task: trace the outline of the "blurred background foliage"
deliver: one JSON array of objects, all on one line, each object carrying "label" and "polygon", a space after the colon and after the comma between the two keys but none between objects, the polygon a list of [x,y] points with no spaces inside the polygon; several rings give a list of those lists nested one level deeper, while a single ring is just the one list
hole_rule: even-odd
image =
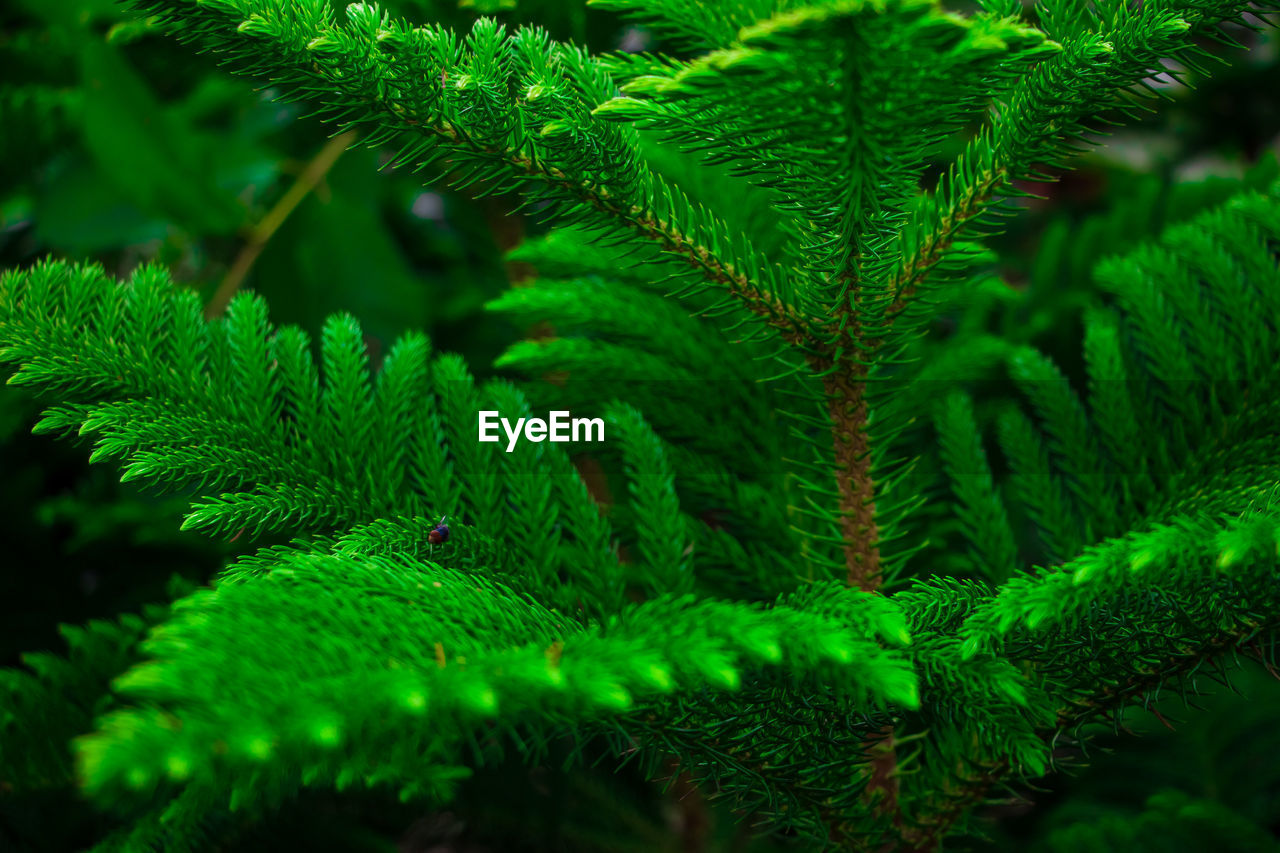
[{"label": "blurred background foliage", "polygon": [[[267,296],[277,322],[298,323],[315,334],[324,315],[346,309],[361,317],[374,358],[405,328],[424,328],[439,349],[461,353],[480,377],[491,373],[493,357],[526,332],[482,312],[485,303],[529,271],[503,262],[503,253],[546,225],[509,214],[512,199],[474,200],[440,187],[434,176],[386,169],[389,152],[357,148],[306,116],[305,105],[276,103],[272,92],[165,37],[156,21],[136,19],[111,0],[18,0],[0,6],[0,268],[25,266],[44,256],[96,260],[121,277],[147,259],[165,263],[217,313],[235,287],[252,287]],[[1038,346],[1070,369],[1080,358],[1079,310],[1094,294],[1088,271],[1099,259],[1225,198],[1244,184],[1259,188],[1276,175],[1280,140],[1280,41],[1271,30],[1240,34],[1248,53],[1215,48],[1232,63],[1192,88],[1169,86],[1165,109],[1100,141],[1061,182],[1026,187],[1037,195],[992,243],[998,259],[962,306],[936,321],[940,341],[959,329],[980,329]],[[122,486],[114,470],[88,465],[86,450],[29,434],[40,406],[25,393],[0,387],[0,548],[0,662],[13,678],[36,679],[71,702],[68,719],[50,720],[51,731],[83,732],[91,725],[102,683],[71,690],[29,653],[67,653],[57,626],[140,613],[117,626],[119,661],[100,663],[95,672],[120,672],[132,659],[134,642],[175,596],[208,578],[244,545],[178,533],[183,500]],[[1026,800],[990,805],[979,823],[987,835],[954,843],[953,849],[1047,850],[1277,850],[1280,821],[1280,685],[1265,672],[1247,671],[1232,678],[1248,699],[1218,688],[1196,713],[1165,705],[1133,715],[1086,756],[1067,743],[1058,751],[1062,765],[1077,767]],[[669,791],[604,763],[593,769],[493,767],[480,771],[451,810],[429,814],[367,794],[315,794],[263,825],[209,828],[230,849],[457,851],[764,850],[785,848],[785,840],[748,842],[730,814],[675,778]],[[512,25],[533,22],[597,51],[661,49],[651,34],[573,0],[396,0],[382,4],[396,14],[465,28],[478,15],[493,14]],[[92,846],[114,821],[78,801],[69,775],[36,792],[11,790],[0,765],[0,850],[74,850]],[[935,571],[951,571],[945,541],[920,555]],[[29,749],[66,749],[56,739]]]}]

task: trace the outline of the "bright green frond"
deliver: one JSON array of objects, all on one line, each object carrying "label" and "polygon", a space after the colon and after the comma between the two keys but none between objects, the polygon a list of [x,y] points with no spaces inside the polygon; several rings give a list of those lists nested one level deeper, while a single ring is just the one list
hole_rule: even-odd
[{"label": "bright green frond", "polygon": [[81,770],[91,791],[149,789],[166,780],[224,792],[232,804],[253,794],[274,801],[300,785],[339,784],[344,780],[410,785],[419,773],[463,761],[460,751],[489,720],[532,726],[561,715],[584,720],[628,711],[639,701],[677,691],[738,689],[765,665],[817,674],[858,701],[914,703],[915,678],[905,658],[883,651],[870,637],[874,632],[899,631],[902,623],[888,604],[875,608],[830,596],[821,611],[800,603],[765,609],[669,596],[629,608],[601,625],[583,625],[491,581],[398,556],[370,557],[278,552],[279,561],[267,570],[195,594],[177,605],[174,618],[154,632],[144,648],[154,658],[118,679],[115,687],[140,706],[107,716],[98,732],[80,743]]},{"label": "bright green frond", "polygon": [[[478,410],[524,408],[507,385],[477,386],[460,359],[447,355],[432,359],[427,339],[413,333],[394,343],[377,373],[371,373],[360,328],[350,316],[334,316],[325,323],[318,371],[306,334],[295,327],[271,328],[261,298],[245,292],[235,299],[225,319],[203,321],[189,291],[180,290],[155,268],[143,268],[128,281],[114,282],[96,268],[53,263],[5,275],[0,287],[0,358],[19,365],[12,381],[80,399],[50,408],[39,426],[45,430],[74,428],[97,437],[93,459],[116,459],[124,468],[123,478],[174,489],[198,489],[184,526],[228,536],[276,531],[332,532],[395,517],[435,521],[445,515],[465,531],[455,549],[476,541],[497,542],[539,592],[594,608],[618,605],[620,569],[611,554],[611,534],[565,455],[558,446],[527,445],[510,454],[476,440]],[[555,544],[562,540],[581,551],[561,552]]]},{"label": "bright green frond", "polygon": [[245,0],[137,0],[136,9],[177,22],[176,37],[224,54],[238,69],[250,73],[268,72],[291,98],[319,98],[320,114],[345,126],[368,128],[367,144],[393,143],[400,147],[399,161],[422,168],[446,160],[457,183],[483,193],[520,192],[532,203],[547,202],[562,224],[576,223],[605,237],[630,239],[652,259],[665,258],[686,286],[714,292],[729,302],[743,305],[765,324],[786,335],[796,336],[808,322],[796,308],[790,280],[746,241],[729,231],[719,217],[655,174],[638,154],[635,130],[594,117],[591,111],[617,93],[604,67],[575,46],[553,43],[542,30],[527,27],[510,34],[492,18],[481,18],[464,38],[440,26],[414,27],[383,12],[376,4],[349,4],[345,24],[337,23],[327,0],[307,0],[286,5]]}]

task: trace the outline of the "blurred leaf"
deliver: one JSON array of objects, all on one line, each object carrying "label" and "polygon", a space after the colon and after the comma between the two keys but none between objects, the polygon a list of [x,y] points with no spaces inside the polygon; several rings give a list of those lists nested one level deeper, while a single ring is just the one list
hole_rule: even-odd
[{"label": "blurred leaf", "polygon": [[271,136],[292,125],[297,119],[297,108],[268,101],[259,93],[246,90],[242,82],[229,75],[215,74],[201,79],[185,97],[169,107],[170,118],[195,128],[207,127],[217,132],[217,152],[209,179],[211,184],[246,201],[246,189],[257,199],[264,189],[270,188],[279,177],[281,154],[269,144]]},{"label": "blurred leaf", "polygon": [[32,200],[26,193],[18,193],[0,198],[0,230],[4,230],[18,227],[27,222],[32,216]]},{"label": "blurred leaf", "polygon": [[126,13],[124,7],[113,0],[19,0],[18,4],[29,13],[54,25],[71,28],[80,28],[95,20],[109,19],[113,20],[118,19]]},{"label": "blurred leaf", "polygon": [[106,38],[107,42],[114,45],[123,45],[131,43],[151,34],[159,32],[160,28],[156,17],[123,20],[112,26],[108,32]]},{"label": "blurred leaf", "polygon": [[35,203],[36,230],[42,244],[68,253],[84,253],[109,250],[116,247],[136,244],[165,237],[167,225],[163,219],[148,215],[121,195],[115,185],[104,178],[101,171],[82,161],[74,161],[56,180],[44,182]]},{"label": "blurred leaf", "polygon": [[366,333],[387,343],[402,330],[425,327],[428,317],[428,293],[391,235],[380,210],[379,197],[386,187],[386,178],[377,172],[373,154],[362,149],[343,154],[320,189],[304,200],[264,250],[252,274],[252,286],[271,301],[274,319],[282,323],[297,323],[315,333],[326,314],[344,309],[360,317]]},{"label": "blurred leaf", "polygon": [[214,145],[164,111],[151,91],[116,51],[98,41],[87,40],[80,54],[86,95],[83,110],[85,141],[103,171],[124,192],[147,211],[166,214],[184,227],[200,233],[226,233],[235,230],[245,216],[241,205],[212,184]]},{"label": "blurred leaf", "polygon": [[505,11],[515,9],[517,5],[515,0],[459,0],[459,8],[473,10],[478,14],[492,14],[501,11]]}]

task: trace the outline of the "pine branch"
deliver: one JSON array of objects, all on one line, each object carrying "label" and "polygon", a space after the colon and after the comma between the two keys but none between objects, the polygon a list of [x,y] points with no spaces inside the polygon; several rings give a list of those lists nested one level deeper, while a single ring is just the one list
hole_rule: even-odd
[{"label": "pine branch", "polygon": [[[523,30],[510,38],[491,20],[481,19],[463,47],[447,29],[414,27],[391,19],[372,4],[351,4],[347,28],[333,25],[329,3],[313,0],[287,8],[238,0],[139,0],[136,9],[173,22],[176,37],[224,53],[247,73],[267,71],[280,76],[291,97],[322,97],[322,114],[346,128],[373,125],[367,145],[396,140],[401,146],[400,160],[422,166],[445,159],[465,186],[485,177],[487,192],[521,191],[534,200],[551,200],[564,221],[584,221],[599,229],[638,235],[660,252],[678,258],[703,285],[717,286],[793,344],[801,342],[809,323],[777,291],[784,284],[761,266],[751,247],[735,259],[724,227],[705,211],[692,209],[679,190],[665,183],[638,161],[632,136],[589,116],[589,112],[611,94],[612,84],[594,62],[574,48],[553,44],[539,30]],[[504,92],[519,89],[521,97],[509,97]],[[362,69],[354,78],[346,69]]]},{"label": "pine branch", "polygon": [[195,502],[183,525],[228,535],[240,531],[330,532],[385,518],[455,518],[455,526],[502,532],[503,546],[525,555],[540,542],[537,559],[545,568],[524,581],[562,603],[576,601],[596,612],[611,612],[621,603],[622,585],[607,526],[561,448],[548,448],[539,468],[547,473],[537,484],[553,491],[572,551],[552,549],[541,539],[555,524],[526,529],[537,500],[550,512],[550,494],[515,505],[506,499],[507,484],[530,485],[535,481],[513,475],[529,462],[522,454],[484,454],[475,440],[475,413],[504,391],[500,383],[479,388],[455,357],[430,358],[430,346],[420,334],[396,341],[375,378],[369,371],[362,333],[352,317],[332,316],[324,326],[320,371],[313,362],[308,336],[295,327],[271,328],[262,299],[245,292],[235,297],[225,318],[205,321],[193,291],[179,291],[158,268],[142,268],[128,282],[112,282],[98,267],[48,263],[24,272],[10,271],[0,278],[0,360],[20,366],[9,382],[32,385],[73,398],[47,411],[37,430],[72,430],[99,435],[93,460],[117,459],[126,467],[124,478],[167,488],[196,488]]},{"label": "pine branch", "polygon": [[[1062,733],[1077,729],[1084,723],[1142,701],[1164,685],[1198,668],[1204,663],[1246,649],[1257,636],[1280,628],[1280,618],[1265,622],[1245,621],[1237,627],[1205,638],[1198,648],[1186,649],[1177,657],[1168,659],[1153,667],[1141,669],[1122,684],[1096,687],[1092,693],[1081,696],[1059,709],[1054,727],[1043,731],[1042,736],[1047,744],[1056,742]],[[904,849],[917,853],[934,853],[955,824],[973,807],[983,802],[990,790],[999,784],[1013,770],[1010,760],[1004,759],[988,764],[975,763],[944,795],[915,818],[913,826],[903,833]]]},{"label": "pine branch", "polygon": [[[490,724],[558,727],[561,719],[588,720],[619,714],[648,698],[740,689],[760,668],[779,667],[818,678],[856,707],[917,702],[915,675],[903,656],[886,651],[872,638],[902,630],[894,607],[836,591],[818,601],[782,603],[768,610],[727,603],[665,597],[628,608],[603,624],[578,624],[494,582],[398,556],[276,552],[269,570],[236,576],[190,598],[146,646],[153,660],[129,672],[116,686],[140,706],[116,713],[80,745],[81,769],[90,791],[145,789],[168,781],[272,800],[301,783],[359,778],[376,771],[380,779],[412,790],[425,762],[440,768],[459,765],[462,747]],[[430,709],[431,726],[413,723]],[[865,638],[850,631],[850,623],[862,625]]]},{"label": "pine branch", "polygon": [[1195,72],[1211,57],[1196,41],[1197,37],[1222,39],[1218,29],[1225,22],[1243,23],[1245,13],[1261,14],[1276,10],[1272,5],[1228,0],[1210,5],[1147,4],[1135,12],[1121,5],[1111,8],[1096,32],[1080,32],[1062,40],[1063,53],[1048,59],[1019,81],[990,125],[970,143],[951,170],[942,178],[930,204],[904,230],[903,259],[889,286],[890,301],[885,312],[886,329],[903,312],[928,276],[941,266],[961,233],[979,223],[988,211],[999,214],[998,196],[1020,179],[1033,179],[1082,148],[1083,132],[1092,118],[1112,108],[1127,116],[1139,110],[1144,79],[1166,71],[1159,60],[1170,57]]}]

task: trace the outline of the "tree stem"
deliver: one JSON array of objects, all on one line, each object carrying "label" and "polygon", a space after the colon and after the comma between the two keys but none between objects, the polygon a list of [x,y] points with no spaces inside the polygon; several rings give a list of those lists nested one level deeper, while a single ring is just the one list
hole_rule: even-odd
[{"label": "tree stem", "polygon": [[[882,583],[878,526],[875,519],[874,488],[871,466],[870,440],[866,430],[869,414],[865,396],[867,367],[856,361],[841,367],[823,378],[831,420],[839,503],[840,521],[848,584],[865,591],[876,591]],[[898,805],[899,790],[893,726],[887,724],[869,738],[871,757],[866,793],[869,806],[898,826],[901,821]]]},{"label": "tree stem", "polygon": [[865,396],[866,367],[856,363],[848,367],[843,367],[823,379],[831,418],[842,533],[848,584],[867,591],[875,591],[882,581],[878,545],[878,529],[876,524],[869,438],[866,431],[868,412]]}]

